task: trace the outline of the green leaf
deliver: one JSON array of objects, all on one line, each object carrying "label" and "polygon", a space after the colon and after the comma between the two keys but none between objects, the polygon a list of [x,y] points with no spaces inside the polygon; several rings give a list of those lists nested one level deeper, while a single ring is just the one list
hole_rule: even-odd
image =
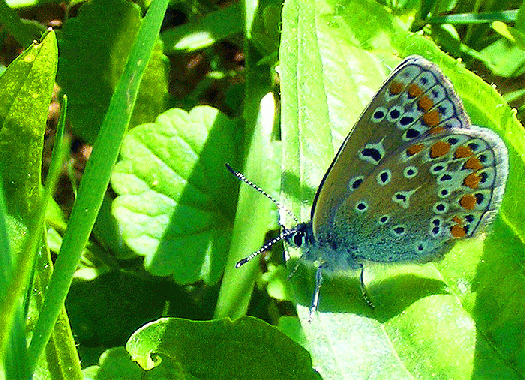
[{"label": "green leaf", "polygon": [[[68,21],[64,26],[62,39],[60,45],[60,57],[57,81],[69,98],[69,112],[71,124],[76,134],[93,144],[98,133],[114,90],[126,64],[131,47],[141,25],[140,8],[131,2],[123,0],[95,0],[82,6],[77,17]],[[161,50],[160,44],[156,43],[142,81],[130,124],[132,126],[154,121],[155,117],[164,110],[164,104],[167,93],[166,62]]]},{"label": "green leaf", "polygon": [[[49,104],[51,99],[56,70],[57,49],[55,35],[51,32],[41,42],[32,46],[23,52],[8,68],[0,78],[0,168],[8,217],[11,249],[16,255],[21,254],[20,249],[22,244],[27,237],[27,230],[31,225],[40,200],[42,146]],[[12,262],[17,260],[10,258]]]},{"label": "green leaf", "polygon": [[113,203],[113,212],[121,227],[125,242],[138,254],[145,256],[145,266],[152,274],[165,276],[171,274],[177,283],[191,283],[201,280],[211,283],[216,282],[221,276],[227,256],[233,220],[238,184],[224,166],[225,162],[238,163],[239,145],[237,135],[237,123],[215,109],[207,106],[198,106],[189,113],[180,109],[172,109],[159,116],[156,123],[142,125],[130,131],[125,138],[121,151],[121,157],[112,176],[112,186],[119,195]]},{"label": "green leaf", "polygon": [[[255,281],[259,274],[258,260],[253,260],[240,268],[236,268],[236,263],[261,247],[264,242],[265,232],[272,228],[276,228],[275,224],[276,219],[272,211],[276,211],[276,206],[262,195],[249,186],[243,184],[240,188],[230,248],[214,316],[216,318],[237,318],[244,315],[247,311]],[[273,195],[278,187],[279,180],[280,144],[271,141],[275,123],[275,99],[271,93],[261,96],[267,88],[263,85],[267,75],[261,71],[253,74],[253,86],[247,88],[248,94],[245,113],[245,149],[248,153],[244,158],[244,165],[243,170],[247,177],[252,178],[266,191]]]},{"label": "green leaf", "polygon": [[178,51],[192,51],[208,47],[219,41],[232,37],[243,32],[243,18],[238,16],[242,11],[241,7],[239,3],[232,3],[232,4],[209,14],[204,17],[197,22],[184,24],[167,30],[161,34],[162,39],[165,45],[167,53],[172,53]]},{"label": "green leaf", "polygon": [[297,343],[308,349],[308,343],[305,336],[299,320],[297,317],[285,316],[279,317],[279,324],[278,326],[279,330],[283,332]]},{"label": "green leaf", "polygon": [[112,208],[113,198],[108,195],[106,195],[99,211],[96,222],[93,228],[93,234],[96,238],[97,242],[108,249],[116,257],[121,260],[131,259],[136,257],[136,255],[126,244],[122,236],[122,232],[118,223],[112,212]]},{"label": "green leaf", "polygon": [[[24,315],[21,301],[25,300],[24,295],[35,261],[35,256],[41,236],[39,232],[43,222],[39,217],[41,181],[41,167],[42,147],[49,104],[51,100],[56,71],[57,55],[56,37],[51,31],[45,35],[40,43],[35,43],[21,54],[8,68],[0,78],[1,99],[0,104],[0,168],[5,206],[2,211],[8,234],[9,240],[2,242],[2,276],[0,276],[0,318],[0,362],[3,362],[4,354],[8,358],[6,362],[6,374],[11,377],[28,377],[28,365],[26,358],[25,330],[21,323]],[[7,339],[11,340],[6,354],[4,350]]]},{"label": "green leaf", "polygon": [[485,48],[481,52],[480,57],[490,70],[496,75],[508,78],[513,78],[522,75],[525,71],[525,53],[516,43],[503,38],[501,38],[496,41]]},{"label": "green leaf", "polygon": [[321,379],[313,370],[308,352],[274,327],[252,317],[244,317],[233,322],[226,319],[202,322],[173,318],[162,318],[145,326],[132,335],[126,344],[126,348],[134,360],[147,370],[161,372],[165,378],[236,379]]},{"label": "green leaf", "polygon": [[523,2],[522,2],[518,11],[516,15],[515,24],[515,28],[521,32],[521,33],[525,33],[525,3]]},{"label": "green leaf", "polygon": [[173,294],[177,294],[172,283],[167,278],[163,281],[156,278],[144,278],[131,273],[120,271],[112,271],[104,274],[100,274],[92,280],[84,281],[76,278],[72,285],[65,302],[77,343],[86,346],[96,344],[107,347],[123,344],[135,330],[147,323],[161,316],[168,298]]},{"label": "green leaf", "polygon": [[148,12],[132,46],[126,66],[117,86],[84,173],[58,257],[55,263],[55,269],[51,277],[40,313],[28,351],[30,369],[33,371],[49,338],[57,317],[62,307],[83,249],[87,242],[108,185],[113,167],[116,161],[125,131],[128,125],[137,95],[140,82],[149,59],[161,26],[163,16],[167,7],[167,0],[154,0]]},{"label": "green leaf", "polygon": [[24,48],[28,47],[36,39],[40,37],[45,30],[43,26],[36,23],[24,22],[16,12],[16,11],[9,6],[5,1],[0,1],[0,22],[14,39]]},{"label": "green leaf", "polygon": [[56,69],[56,42],[50,34],[48,39],[41,44],[36,44],[26,50],[10,65],[8,70],[0,77],[0,88],[2,92],[0,103],[0,160],[8,211],[13,216],[20,218],[30,217],[37,207],[41,182],[41,167],[42,147],[49,104],[51,98]]},{"label": "green leaf", "polygon": [[293,298],[291,293],[289,284],[288,280],[288,276],[286,272],[286,268],[282,265],[275,265],[269,262],[266,272],[262,274],[260,281],[261,285],[266,285],[268,294],[273,298],[280,300],[292,300]]},{"label": "green leaf", "polygon": [[131,359],[124,347],[114,347],[108,350],[107,350],[100,356],[99,365],[89,367],[83,370],[84,380],[138,380],[145,379],[143,370],[135,363]]},{"label": "green leaf", "polygon": [[[400,27],[401,23],[373,1],[343,2],[313,0],[286,2],[283,11],[283,32],[280,55],[281,65],[283,160],[283,202],[305,221],[310,219],[310,207],[315,191],[342,141],[383,81],[404,56],[419,54],[439,65],[453,83],[474,123],[496,130],[507,143],[510,161],[510,174],[500,215],[489,234],[456,245],[440,264],[412,265],[366,265],[364,274],[368,292],[376,308],[368,309],[360,294],[357,271],[325,280],[321,290],[320,309],[311,323],[306,322],[314,284],[313,271],[300,267],[293,280],[298,307],[315,365],[325,378],[414,378],[470,378],[490,374],[494,377],[518,378],[525,368],[523,359],[524,335],[516,333],[516,327],[525,317],[525,311],[521,308],[525,285],[522,273],[525,209],[519,205],[525,173],[524,134],[512,111],[493,88],[446,56],[429,40],[420,35],[412,34]],[[291,250],[292,256],[301,255]],[[294,268],[293,260],[288,267]]]}]

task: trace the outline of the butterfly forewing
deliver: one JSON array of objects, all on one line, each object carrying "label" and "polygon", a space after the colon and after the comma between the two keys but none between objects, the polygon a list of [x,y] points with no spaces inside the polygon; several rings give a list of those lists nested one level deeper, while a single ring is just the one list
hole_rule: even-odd
[{"label": "butterfly forewing", "polygon": [[405,59],[385,82],[357,122],[353,130],[347,137],[327,172],[316,195],[312,210],[312,226],[315,237],[320,241],[327,239],[334,224],[338,222],[335,218],[336,210],[340,209],[341,205],[366,178],[371,175],[386,157],[397,151],[402,146],[429,134],[438,134],[450,128],[468,128],[470,123],[460,100],[455,93],[450,83],[433,64],[420,57],[413,56]]}]

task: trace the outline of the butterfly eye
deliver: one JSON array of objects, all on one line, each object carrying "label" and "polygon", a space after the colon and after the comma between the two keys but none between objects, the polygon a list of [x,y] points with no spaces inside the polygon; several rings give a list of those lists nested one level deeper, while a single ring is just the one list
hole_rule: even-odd
[{"label": "butterfly eye", "polygon": [[298,231],[296,232],[298,233],[294,234],[293,239],[294,244],[298,247],[301,247],[305,241],[305,233],[302,231]]}]

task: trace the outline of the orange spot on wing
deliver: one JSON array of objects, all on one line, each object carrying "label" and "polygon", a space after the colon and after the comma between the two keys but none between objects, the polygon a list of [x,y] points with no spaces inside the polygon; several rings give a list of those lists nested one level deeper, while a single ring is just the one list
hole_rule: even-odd
[{"label": "orange spot on wing", "polygon": [[403,84],[399,82],[395,81],[392,81],[389,87],[390,94],[397,95],[402,92],[403,88]]},{"label": "orange spot on wing", "polygon": [[473,153],[472,149],[468,147],[461,146],[457,148],[455,152],[455,158],[465,158],[473,155]]},{"label": "orange spot on wing", "polygon": [[424,93],[423,92],[420,87],[413,83],[409,85],[408,89],[408,93],[411,98],[415,98],[420,96]]},{"label": "orange spot on wing", "polygon": [[459,217],[458,216],[455,216],[451,219],[457,224],[463,225],[461,224],[463,224],[463,220]]},{"label": "orange spot on wing", "polygon": [[470,157],[465,163],[463,167],[465,169],[479,170],[483,168],[483,166],[477,157]]},{"label": "orange spot on wing", "polygon": [[427,112],[432,108],[434,104],[432,100],[427,96],[423,96],[418,100],[418,104],[419,108]]},{"label": "orange spot on wing", "polygon": [[477,198],[473,195],[471,194],[467,194],[465,195],[464,195],[460,198],[459,203],[464,209],[469,210],[473,210],[477,202]]},{"label": "orange spot on wing", "polygon": [[430,157],[432,158],[436,158],[441,157],[445,155],[449,152],[450,148],[450,144],[443,141],[437,141],[430,149]]},{"label": "orange spot on wing", "polygon": [[434,127],[439,124],[440,120],[440,116],[438,110],[437,111],[436,109],[431,111],[424,114],[422,118],[425,124],[430,127]]},{"label": "orange spot on wing", "polygon": [[466,235],[466,231],[465,228],[459,225],[453,225],[450,230],[453,237],[456,238],[460,238],[465,236]]},{"label": "orange spot on wing", "polygon": [[476,173],[472,173],[468,175],[467,175],[464,180],[463,183],[464,185],[469,187],[469,188],[473,189],[477,188],[481,179],[479,175]]},{"label": "orange spot on wing", "polygon": [[434,127],[429,130],[429,133],[432,135],[436,135],[445,131],[446,130],[442,127]]},{"label": "orange spot on wing", "polygon": [[418,153],[422,150],[423,150],[424,146],[423,144],[415,144],[411,146],[406,150],[406,151],[409,156],[412,156]]}]

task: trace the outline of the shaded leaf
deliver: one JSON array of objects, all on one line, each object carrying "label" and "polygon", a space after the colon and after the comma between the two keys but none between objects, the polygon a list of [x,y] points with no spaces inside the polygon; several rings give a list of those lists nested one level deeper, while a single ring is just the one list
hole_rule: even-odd
[{"label": "shaded leaf", "polygon": [[144,371],[136,363],[132,361],[130,356],[123,347],[114,347],[104,352],[100,357],[98,365],[89,367],[83,370],[84,379],[87,380],[139,380],[144,379]]},{"label": "shaded leaf", "polygon": [[202,322],[173,318],[164,318],[146,325],[135,333],[126,344],[126,348],[133,358],[145,369],[156,371],[164,368],[164,375],[171,375],[171,378],[228,379],[321,379],[312,368],[308,352],[274,327],[252,317],[245,317],[232,322],[227,319]]},{"label": "shaded leaf", "polygon": [[[126,63],[132,46],[141,25],[140,8],[131,2],[123,0],[96,0],[83,5],[77,17],[68,21],[64,26],[62,39],[60,45],[60,57],[58,75],[58,82],[69,98],[69,116],[75,133],[91,143],[95,140],[109,105],[110,100]],[[156,44],[141,82],[130,125],[132,126],[147,122],[152,122],[163,109],[167,93],[166,64],[159,44]]]},{"label": "shaded leaf", "polygon": [[172,275],[177,283],[190,283],[201,280],[211,283],[216,282],[222,273],[227,256],[237,193],[237,183],[223,166],[225,162],[237,162],[238,147],[236,135],[237,123],[211,107],[201,106],[195,108],[189,113],[180,109],[172,109],[159,116],[156,123],[139,126],[128,133],[121,148],[121,159],[116,165],[111,183],[119,196],[113,203],[113,212],[121,227],[125,242],[138,254],[144,255],[146,268],[155,275]]}]

